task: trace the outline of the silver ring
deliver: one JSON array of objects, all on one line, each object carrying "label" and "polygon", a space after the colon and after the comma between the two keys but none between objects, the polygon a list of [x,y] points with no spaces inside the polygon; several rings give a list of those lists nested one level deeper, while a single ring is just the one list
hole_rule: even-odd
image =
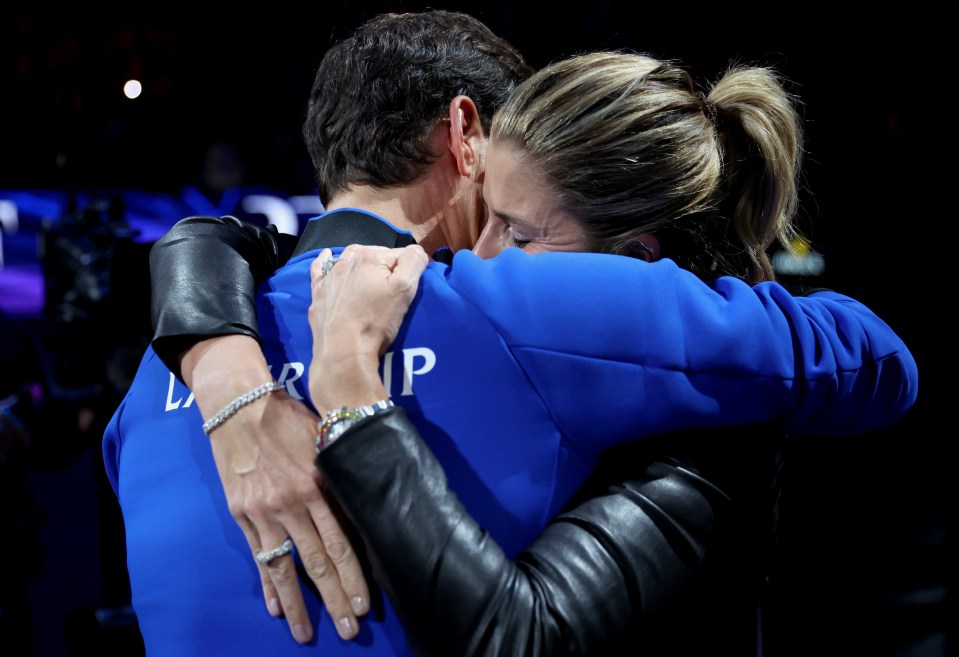
[{"label": "silver ring", "polygon": [[344,259],[341,257],[331,257],[323,262],[321,268],[322,273],[324,277],[328,275],[336,263]]},{"label": "silver ring", "polygon": [[261,551],[257,553],[255,557],[257,562],[261,565],[267,565],[275,559],[288,554],[292,551],[293,546],[293,542],[291,538],[287,538],[279,547],[269,551]]}]

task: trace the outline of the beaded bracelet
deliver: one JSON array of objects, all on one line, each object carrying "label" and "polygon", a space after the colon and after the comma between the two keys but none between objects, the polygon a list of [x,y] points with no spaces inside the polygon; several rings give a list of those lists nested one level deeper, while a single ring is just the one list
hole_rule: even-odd
[{"label": "beaded bracelet", "polygon": [[285,387],[285,384],[274,381],[262,385],[238,397],[232,401],[211,419],[205,422],[202,427],[205,434],[209,436],[212,431],[217,428],[234,415],[243,407],[270,393],[277,391]]}]

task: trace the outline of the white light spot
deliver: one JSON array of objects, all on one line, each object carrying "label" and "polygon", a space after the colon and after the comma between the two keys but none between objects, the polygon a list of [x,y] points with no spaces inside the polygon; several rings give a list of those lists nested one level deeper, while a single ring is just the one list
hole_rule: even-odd
[{"label": "white light spot", "polygon": [[138,80],[130,79],[124,85],[123,90],[126,97],[132,99],[139,97],[142,91],[142,85]]}]

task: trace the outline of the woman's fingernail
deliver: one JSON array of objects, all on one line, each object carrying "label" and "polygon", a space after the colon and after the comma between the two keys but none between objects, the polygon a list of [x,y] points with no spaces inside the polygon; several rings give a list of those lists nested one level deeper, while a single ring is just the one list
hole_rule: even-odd
[{"label": "woman's fingernail", "polygon": [[359,615],[363,615],[366,611],[364,600],[361,596],[356,596],[351,599],[351,605],[353,610],[355,614]]},{"label": "woman's fingernail", "polygon": [[279,617],[281,614],[278,599],[274,597],[269,599],[268,604],[268,609],[270,614],[275,617]]},{"label": "woman's fingernail", "polygon": [[354,620],[349,617],[342,617],[337,623],[337,630],[341,638],[346,639],[352,639],[356,634],[356,626]]},{"label": "woman's fingernail", "polygon": [[306,630],[303,625],[298,624],[293,626],[293,633],[295,638],[298,643],[304,644],[308,642],[309,640]]}]

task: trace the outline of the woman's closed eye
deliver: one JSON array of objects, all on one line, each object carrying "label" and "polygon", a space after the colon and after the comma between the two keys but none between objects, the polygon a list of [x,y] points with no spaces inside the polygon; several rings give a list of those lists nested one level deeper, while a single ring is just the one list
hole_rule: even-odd
[{"label": "woman's closed eye", "polygon": [[519,248],[524,248],[530,244],[535,240],[522,238],[516,235],[510,231],[511,239],[513,245]]},{"label": "woman's closed eye", "polygon": [[512,245],[522,249],[536,240],[528,234],[510,224],[509,220],[501,219],[501,220],[509,233],[509,238]]}]

